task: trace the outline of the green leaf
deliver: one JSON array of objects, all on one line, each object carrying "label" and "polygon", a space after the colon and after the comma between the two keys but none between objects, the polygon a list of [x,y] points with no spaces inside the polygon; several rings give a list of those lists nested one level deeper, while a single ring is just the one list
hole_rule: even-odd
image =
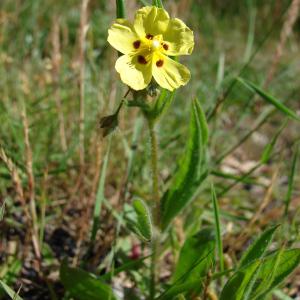
[{"label": "green leaf", "polygon": [[174,296],[180,293],[187,292],[195,294],[200,292],[202,287],[202,283],[205,279],[209,270],[213,267],[214,263],[215,237],[213,228],[205,228],[196,234],[188,238],[185,242],[180,252],[179,258],[175,268],[174,274],[172,278],[172,287],[163,295],[162,299],[173,299]]},{"label": "green leaf", "polygon": [[220,265],[220,272],[223,272],[224,270],[224,265],[223,248],[221,232],[220,216],[219,211],[218,201],[217,199],[215,190],[213,184],[211,187],[211,193],[214,211],[215,227],[216,236],[216,240],[218,248],[218,253]]},{"label": "green leaf", "polygon": [[273,97],[262,90],[254,84],[249,81],[242,78],[238,78],[239,81],[246,87],[250,90],[256,93],[261,96],[264,100],[271,104],[284,114],[293,119],[297,121],[300,121],[300,117],[293,111],[286,106],[278,100]]},{"label": "green leaf", "polygon": [[145,114],[149,117],[155,120],[156,119],[157,119],[165,113],[170,106],[173,100],[175,95],[175,91],[171,92],[170,92],[165,89],[164,88],[156,101],[155,100],[154,106],[149,109],[148,107],[148,110],[144,110]]},{"label": "green leaf", "polygon": [[200,292],[203,286],[202,282],[206,280],[208,272],[214,265],[214,259],[215,241],[214,230],[211,228],[206,228],[186,240],[180,252],[180,254],[174,273],[171,286],[161,295],[156,299],[163,300],[170,300],[183,293],[187,294],[187,299],[190,299],[190,293],[194,295]]},{"label": "green leaf", "polygon": [[[172,300],[177,296],[182,295],[182,293],[184,293],[188,291],[194,290],[198,288],[202,281],[206,279],[206,277],[202,277],[204,278],[193,279],[187,282],[182,283],[178,283],[173,285],[163,294],[159,297],[155,299],[158,300]],[[186,298],[189,299],[191,298]]]},{"label": "green leaf", "polygon": [[271,157],[273,150],[278,139],[280,135],[285,128],[287,124],[287,122],[284,122],[283,124],[278,130],[273,137],[271,141],[266,146],[263,151],[261,159],[261,163],[264,164],[268,163]]},{"label": "green leaf", "polygon": [[153,6],[156,6],[160,8],[163,8],[163,5],[161,0],[153,0],[152,3]]},{"label": "green leaf", "polygon": [[145,202],[139,199],[137,199],[132,202],[132,207],[128,205],[125,208],[125,218],[130,229],[134,232],[144,241],[150,241],[152,237],[152,227],[151,214]]},{"label": "green leaf", "polygon": [[239,264],[240,268],[264,256],[266,251],[272,240],[275,232],[279,226],[278,225],[273,227],[272,227],[263,232],[259,238],[255,240],[243,255],[241,259]]},{"label": "green leaf", "polygon": [[[175,282],[183,276],[188,273],[189,277],[193,277],[193,274],[198,277],[206,274],[207,268],[202,264],[193,269],[193,266],[197,265],[198,260],[199,261],[209,253],[213,252],[215,248],[215,237],[214,230],[210,228],[205,228],[196,234],[187,239],[184,244],[180,252],[179,258],[174,272],[173,278],[173,282]],[[207,257],[207,259],[203,263],[209,262],[209,265],[211,265],[213,260],[214,254],[211,258]]]},{"label": "green leaf", "polygon": [[24,300],[17,294],[19,293],[17,293],[10,288],[7,284],[0,280],[0,285],[1,289],[2,289],[8,294],[11,299],[16,300]]},{"label": "green leaf", "polygon": [[[285,250],[281,249],[267,256],[262,259],[258,259],[249,263],[236,271],[226,284],[222,291],[220,300],[240,300],[244,299],[259,300],[264,300],[268,294],[286,278],[300,263],[300,249],[295,249]],[[249,286],[253,290],[249,292]]]},{"label": "green leaf", "polygon": [[165,229],[170,223],[185,207],[194,197],[199,189],[200,184],[202,183],[207,176],[207,153],[208,129],[204,113],[199,102],[196,98],[193,102],[190,125],[189,139],[187,143],[187,148],[181,161],[178,170],[172,179],[168,191],[163,196],[161,203],[161,216],[162,228]]},{"label": "green leaf", "polygon": [[118,300],[113,294],[111,287],[107,285],[93,275],[89,273],[78,268],[72,268],[68,267],[66,262],[63,262],[61,266],[60,273],[60,277],[63,284],[65,288],[72,296],[79,300],[101,300],[105,299],[109,300]]},{"label": "green leaf", "polygon": [[228,281],[224,287],[221,293],[220,300],[242,300],[245,293],[249,284],[251,284],[251,280],[258,268],[259,268],[260,262],[259,260],[258,260],[254,262],[249,266],[245,267],[236,271],[233,275]]},{"label": "green leaf", "polygon": [[294,185],[295,179],[295,175],[298,163],[299,157],[299,153],[300,147],[298,143],[296,146],[296,150],[293,156],[292,165],[288,179],[288,188],[284,203],[285,203],[285,215],[287,218],[291,199],[292,201],[292,196]]},{"label": "green leaf", "polygon": [[269,293],[281,283],[283,282],[285,278],[293,272],[300,262],[300,249],[295,249],[283,250],[281,249],[266,257],[263,262],[258,275],[255,285],[255,287],[251,295],[250,299],[257,300],[264,300]]},{"label": "green leaf", "polygon": [[109,139],[107,150],[103,161],[100,179],[99,180],[97,192],[93,215],[93,224],[91,232],[91,241],[94,242],[95,240],[99,225],[100,221],[101,211],[103,201],[105,197],[104,194],[106,176],[106,172],[107,170],[110,152],[111,146],[111,136]]},{"label": "green leaf", "polygon": [[126,16],[125,9],[125,5],[124,0],[116,0],[116,14],[117,18],[125,18]]},{"label": "green leaf", "polygon": [[145,265],[142,263],[147,259],[151,257],[151,255],[148,255],[148,256],[138,259],[132,260],[117,268],[116,268],[110,272],[109,272],[105,274],[100,277],[101,280],[108,280],[112,278],[118,274],[122,272],[128,272],[126,271],[136,270]]}]

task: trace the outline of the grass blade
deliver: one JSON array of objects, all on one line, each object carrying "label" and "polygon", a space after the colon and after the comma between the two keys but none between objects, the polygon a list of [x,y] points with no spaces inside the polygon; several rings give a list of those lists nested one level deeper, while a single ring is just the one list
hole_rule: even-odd
[{"label": "grass blade", "polygon": [[98,189],[97,191],[93,217],[93,224],[91,236],[91,242],[95,241],[96,236],[99,224],[101,211],[102,203],[104,199],[104,190],[106,174],[108,163],[110,151],[111,143],[111,136],[109,139],[108,146],[103,162],[101,174],[99,181]]},{"label": "grass blade", "polygon": [[18,295],[20,290],[19,288],[19,291],[17,293],[12,290],[7,284],[0,280],[0,288],[4,290],[9,296],[12,300],[24,300]]},{"label": "grass blade", "polygon": [[216,239],[218,252],[220,268],[220,272],[223,272],[224,270],[224,264],[223,249],[221,231],[220,217],[219,210],[218,201],[217,199],[215,190],[213,185],[211,185],[211,196],[213,204],[214,213],[215,225]]},{"label": "grass blade", "polygon": [[245,87],[261,96],[263,99],[278,109],[278,110],[292,119],[297,120],[295,121],[300,121],[300,117],[292,110],[290,109],[278,100],[272,96],[268,94],[254,84],[249,81],[239,77],[238,80],[238,81],[242,83]]},{"label": "grass blade", "polygon": [[299,150],[300,146],[298,144],[296,147],[296,150],[294,154],[292,162],[292,166],[290,174],[289,173],[288,189],[285,201],[285,216],[287,216],[289,208],[290,203],[291,201],[294,184],[295,175],[296,169],[297,163],[298,165],[299,154]]}]

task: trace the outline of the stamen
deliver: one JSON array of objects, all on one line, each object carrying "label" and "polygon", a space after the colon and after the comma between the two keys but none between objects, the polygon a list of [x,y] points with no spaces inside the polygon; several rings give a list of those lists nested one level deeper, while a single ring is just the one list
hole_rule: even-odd
[{"label": "stamen", "polygon": [[139,55],[138,58],[138,62],[141,64],[147,64],[147,61],[145,57],[141,55]]},{"label": "stamen", "polygon": [[161,59],[157,61],[156,64],[157,67],[162,67],[164,63],[165,62]]},{"label": "stamen", "polygon": [[147,39],[152,40],[154,36],[151,34],[147,34],[146,37]]},{"label": "stamen", "polygon": [[169,45],[167,44],[163,44],[163,48],[166,50],[170,49],[169,48]]},{"label": "stamen", "polygon": [[138,49],[140,47],[141,43],[141,42],[142,41],[138,40],[134,42],[133,45],[135,49]]}]

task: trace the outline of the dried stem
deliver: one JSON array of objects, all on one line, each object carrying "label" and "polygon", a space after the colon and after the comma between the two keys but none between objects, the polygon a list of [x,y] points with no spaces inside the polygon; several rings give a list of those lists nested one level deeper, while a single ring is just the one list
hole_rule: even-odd
[{"label": "dried stem", "polygon": [[274,76],[283,53],[288,37],[291,35],[293,27],[295,24],[299,15],[300,5],[300,0],[293,0],[291,4],[287,13],[287,17],[283,25],[280,36],[280,40],[276,50],[276,52],[273,58],[273,61],[270,68],[265,84],[265,88],[269,85],[272,80]]},{"label": "dried stem", "polygon": [[85,149],[84,145],[85,137],[85,125],[84,127],[85,119],[85,86],[84,82],[85,76],[85,40],[88,27],[87,21],[88,19],[88,8],[89,0],[82,0],[81,11],[80,25],[79,32],[79,61],[80,69],[79,78],[80,100],[79,124],[79,154],[80,158],[81,176],[84,172],[85,162]]},{"label": "dried stem", "polygon": [[29,213],[27,208],[22,185],[21,179],[17,168],[13,162],[7,155],[4,149],[0,146],[0,158],[5,164],[11,176],[13,184],[14,184],[15,188],[18,198],[22,204],[23,205],[26,216],[29,217]]},{"label": "dried stem", "polygon": [[32,223],[32,240],[35,253],[36,257],[39,259],[41,258],[41,254],[39,245],[37,215],[36,209],[35,194],[35,181],[33,172],[32,151],[29,136],[29,127],[25,104],[23,102],[21,114],[23,126],[24,140],[25,146],[26,168],[28,183],[29,205]]},{"label": "dried stem", "polygon": [[61,147],[64,152],[68,151],[67,150],[67,146],[65,128],[64,114],[63,114],[61,98],[60,87],[60,71],[61,57],[60,34],[60,25],[59,18],[56,16],[53,17],[52,26],[51,42],[52,44],[52,78],[53,82],[54,94],[59,122],[59,127]]}]

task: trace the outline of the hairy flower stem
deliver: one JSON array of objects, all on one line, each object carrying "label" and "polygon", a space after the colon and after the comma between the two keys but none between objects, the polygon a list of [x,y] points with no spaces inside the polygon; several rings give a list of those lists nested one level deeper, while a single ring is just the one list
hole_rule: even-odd
[{"label": "hairy flower stem", "polygon": [[150,299],[153,300],[155,297],[156,273],[156,269],[158,257],[157,257],[159,241],[160,212],[160,199],[159,195],[158,174],[158,153],[157,139],[156,134],[154,128],[155,122],[152,118],[147,118],[149,128],[151,151],[151,162],[152,184],[152,192],[153,206],[152,213],[154,220],[154,233],[152,243],[152,249],[151,270],[150,293]]}]

